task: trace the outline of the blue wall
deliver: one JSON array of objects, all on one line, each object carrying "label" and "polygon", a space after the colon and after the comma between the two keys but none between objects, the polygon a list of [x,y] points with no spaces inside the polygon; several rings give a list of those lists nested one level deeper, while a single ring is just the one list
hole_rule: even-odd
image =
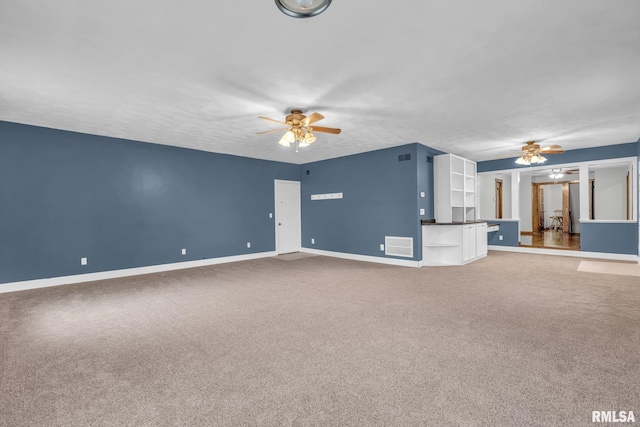
[{"label": "blue wall", "polygon": [[[421,260],[420,207],[426,210],[424,218],[433,218],[433,163],[427,163],[427,156],[440,152],[415,143],[397,147],[306,164],[302,168],[302,247],[361,255],[384,257],[384,252],[379,247],[384,241],[385,236],[414,237],[414,260]],[[344,192],[344,199],[310,201],[311,194]],[[399,157],[409,155],[411,159],[399,161]],[[421,190],[427,194],[425,198],[418,197]],[[313,237],[315,244],[310,244]]]},{"label": "blue wall", "polygon": [[638,251],[638,223],[601,223],[581,222],[580,246],[582,251],[592,252],[613,253],[637,255]]},{"label": "blue wall", "polygon": [[[491,219],[487,224],[499,224],[500,228],[498,231],[487,233],[488,243],[490,245],[519,247],[519,222],[516,220],[509,221],[505,220]],[[500,240],[499,236],[503,236],[503,240]]]},{"label": "blue wall", "polygon": [[[274,222],[267,215],[274,210],[274,179],[300,180],[300,166],[259,160],[9,123],[0,121],[0,283],[128,268],[275,250]],[[80,257],[88,257],[88,265],[80,266]],[[181,248],[187,248],[187,256],[181,255]],[[245,247],[251,241],[251,250]]]},{"label": "blue wall", "polygon": [[418,208],[425,208],[425,215],[420,219],[431,219],[435,218],[434,211],[434,199],[433,195],[434,187],[434,178],[433,157],[440,154],[445,154],[445,153],[417,143],[417,155],[416,159],[417,167],[418,192],[425,192],[425,198],[419,198]]},{"label": "blue wall", "polygon": [[[416,158],[417,168],[418,209],[425,209],[425,214],[418,217],[421,219],[435,219],[434,206],[434,179],[433,156],[446,153],[417,143],[417,154]],[[418,237],[417,239],[419,251],[422,251],[422,225],[418,223],[416,232]],[[425,192],[425,198],[419,197],[420,192]]]},{"label": "blue wall", "polygon": [[[569,150],[562,154],[545,156],[548,160],[543,164],[546,166],[595,160],[600,160],[627,157],[633,157],[638,155],[638,143],[634,142],[622,144],[573,150]],[[518,168],[529,168],[529,166],[515,164],[516,156],[512,158],[494,160],[479,162],[477,165],[478,172],[517,169]]]}]

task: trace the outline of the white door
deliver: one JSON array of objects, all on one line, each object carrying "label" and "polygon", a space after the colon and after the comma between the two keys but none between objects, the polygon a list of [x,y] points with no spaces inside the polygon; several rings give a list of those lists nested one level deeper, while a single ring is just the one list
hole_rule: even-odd
[{"label": "white door", "polygon": [[278,254],[298,252],[301,246],[301,218],[300,199],[300,182],[296,181],[291,181],[275,180],[275,206],[276,240],[276,250]]}]

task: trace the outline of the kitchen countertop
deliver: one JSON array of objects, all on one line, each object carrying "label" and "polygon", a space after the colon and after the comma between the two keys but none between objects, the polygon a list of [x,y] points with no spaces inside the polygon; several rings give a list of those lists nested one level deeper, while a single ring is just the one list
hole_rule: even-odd
[{"label": "kitchen countertop", "polygon": [[471,224],[486,223],[489,221],[485,220],[466,221],[464,222],[450,222],[446,223],[440,222],[435,222],[432,220],[421,220],[421,225],[460,225]]}]

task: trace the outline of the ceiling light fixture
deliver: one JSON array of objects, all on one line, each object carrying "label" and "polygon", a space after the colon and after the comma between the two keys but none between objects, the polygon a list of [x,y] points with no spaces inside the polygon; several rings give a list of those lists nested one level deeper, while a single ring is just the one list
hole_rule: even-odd
[{"label": "ceiling light fixture", "polygon": [[316,141],[316,137],[311,132],[312,128],[310,127],[300,126],[294,125],[286,132],[278,143],[286,147],[290,147],[291,144],[295,144],[297,153],[298,148],[307,147]]},{"label": "ceiling light fixture", "polygon": [[325,133],[340,134],[342,129],[318,126],[310,126],[324,118],[324,116],[318,113],[313,113],[308,116],[302,114],[302,110],[293,109],[290,114],[286,116],[285,121],[276,120],[265,117],[258,117],[264,120],[288,126],[287,128],[270,130],[257,133],[263,134],[287,130],[278,143],[285,147],[289,147],[295,143],[296,153],[300,147],[307,147],[316,141],[316,137],[311,131]]},{"label": "ceiling light fixture", "polygon": [[537,152],[526,152],[514,162],[517,164],[522,165],[540,164],[544,163],[547,159],[543,156]]},{"label": "ceiling light fixture", "polygon": [[564,175],[565,174],[561,173],[561,169],[553,169],[551,174],[548,176],[553,179],[558,179],[563,177]]},{"label": "ceiling light fixture", "polygon": [[516,164],[523,165],[539,164],[544,163],[547,159],[541,154],[561,154],[565,152],[559,145],[554,145],[547,147],[541,148],[540,145],[535,143],[535,141],[529,141],[521,148],[521,155],[515,162]]},{"label": "ceiling light fixture", "polygon": [[305,18],[315,16],[321,13],[328,8],[332,0],[275,0],[275,3],[282,12],[292,17],[299,18]]}]

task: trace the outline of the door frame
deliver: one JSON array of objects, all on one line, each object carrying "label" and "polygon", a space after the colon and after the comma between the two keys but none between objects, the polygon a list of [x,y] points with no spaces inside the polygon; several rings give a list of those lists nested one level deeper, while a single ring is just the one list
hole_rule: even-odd
[{"label": "door frame", "polygon": [[495,181],[495,195],[494,193],[495,201],[495,218],[499,219],[503,219],[503,180],[496,178]]},{"label": "door frame", "polygon": [[545,231],[544,224],[541,230],[540,228],[540,212],[539,208],[540,204],[540,198],[543,197],[544,189],[544,185],[562,185],[562,193],[561,198],[562,202],[563,222],[563,233],[570,233],[571,217],[569,214],[570,200],[569,184],[579,184],[579,181],[572,180],[574,181],[554,182],[542,182],[532,183],[532,204],[531,208],[532,212],[532,229],[534,233],[538,231]]},{"label": "door frame", "polygon": [[300,204],[298,212],[298,220],[299,228],[298,232],[300,239],[298,243],[298,252],[302,247],[302,237],[301,228],[302,224],[301,219],[301,207],[302,203],[301,190],[301,182],[292,180],[284,180],[274,179],[274,216],[275,250],[276,254],[279,254],[279,250],[278,207],[277,200],[278,202],[278,184],[293,184],[297,185],[298,189],[299,197]]}]

